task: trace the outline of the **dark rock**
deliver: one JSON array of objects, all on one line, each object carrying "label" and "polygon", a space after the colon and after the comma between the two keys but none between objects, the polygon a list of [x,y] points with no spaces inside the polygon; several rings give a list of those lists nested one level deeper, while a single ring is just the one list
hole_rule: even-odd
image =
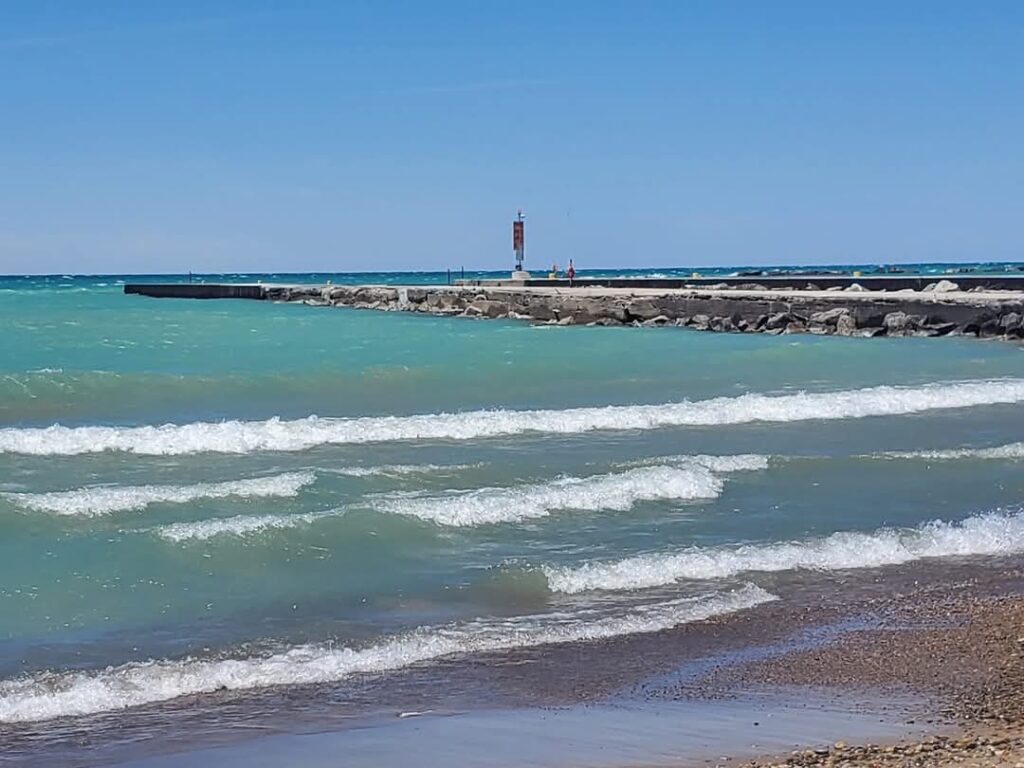
[{"label": "dark rock", "polygon": [[943,336],[951,334],[957,328],[957,324],[953,322],[949,322],[947,323],[930,323],[923,327],[928,336]]},{"label": "dark rock", "polygon": [[1024,335],[1024,323],[1020,314],[1016,312],[1009,312],[1001,317],[999,323],[1003,335],[1013,338],[1018,338]]},{"label": "dark rock", "polygon": [[793,319],[791,315],[787,312],[779,312],[769,316],[764,324],[764,328],[769,331],[779,329],[784,329]]},{"label": "dark rock", "polygon": [[978,337],[989,337],[1003,335],[1003,331],[998,320],[994,318],[990,318],[980,323],[978,329]]},{"label": "dark rock", "polygon": [[626,311],[630,318],[646,321],[665,316],[663,309],[650,299],[633,299],[626,307]]}]

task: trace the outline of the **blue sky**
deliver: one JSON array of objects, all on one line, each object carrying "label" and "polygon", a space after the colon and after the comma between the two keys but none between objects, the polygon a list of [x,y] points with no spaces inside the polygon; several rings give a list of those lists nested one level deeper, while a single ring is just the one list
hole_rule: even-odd
[{"label": "blue sky", "polygon": [[519,206],[527,212],[527,268],[573,259],[585,267],[1024,259],[1024,2],[431,2],[0,2],[0,273],[510,268],[510,220]]}]

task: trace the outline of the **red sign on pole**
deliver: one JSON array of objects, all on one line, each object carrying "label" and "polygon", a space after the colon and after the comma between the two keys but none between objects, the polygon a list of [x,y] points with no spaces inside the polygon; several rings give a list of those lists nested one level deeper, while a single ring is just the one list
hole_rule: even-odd
[{"label": "red sign on pole", "polygon": [[521,221],[513,221],[513,249],[518,252],[522,250],[524,246],[524,223]]}]

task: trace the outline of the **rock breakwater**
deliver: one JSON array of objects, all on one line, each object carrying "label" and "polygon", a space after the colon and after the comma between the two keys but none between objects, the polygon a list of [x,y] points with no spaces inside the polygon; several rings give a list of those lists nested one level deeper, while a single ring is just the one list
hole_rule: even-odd
[{"label": "rock breakwater", "polygon": [[932,336],[963,335],[988,338],[1024,339],[1024,295],[1017,293],[986,294],[959,292],[954,286],[932,291],[777,291],[754,285],[747,289],[685,289],[672,291],[613,289],[569,289],[460,286],[267,286],[264,297],[278,301],[299,301],[309,304],[480,318],[511,318],[546,324],[616,326],[678,326],[717,332],[808,333],[848,336]]}]

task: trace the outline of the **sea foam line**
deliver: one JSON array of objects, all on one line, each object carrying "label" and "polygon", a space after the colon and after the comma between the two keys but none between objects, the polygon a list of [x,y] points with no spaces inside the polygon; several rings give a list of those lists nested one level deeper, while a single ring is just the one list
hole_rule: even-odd
[{"label": "sea foam line", "polygon": [[564,477],[545,483],[507,487],[492,487],[425,496],[415,494],[391,495],[373,503],[373,508],[379,511],[411,516],[446,526],[469,526],[520,521],[545,517],[557,510],[612,511],[627,511],[640,501],[671,499],[690,500],[715,498],[721,493],[724,483],[705,466],[694,464],[690,466],[657,466],[639,467],[620,472],[586,477]]},{"label": "sea foam line", "polygon": [[570,434],[599,430],[646,430],[677,426],[710,426],[760,422],[852,419],[1024,401],[1024,379],[1006,379],[938,383],[915,387],[882,386],[855,390],[775,395],[756,394],[663,404],[524,411],[495,410],[403,416],[344,418],[309,417],[296,420],[201,422],[177,425],[127,427],[95,426],[0,429],[0,452],[40,455],[71,455],[109,450],[151,455],[171,455],[208,452],[244,454],[261,451],[300,451],[319,445],[415,440],[463,440],[530,433]]},{"label": "sea foam line", "polygon": [[295,497],[302,488],[314,483],[317,477],[311,470],[277,475],[214,483],[206,483],[190,485],[98,486],[48,493],[0,493],[4,498],[22,508],[62,515],[96,516],[118,512],[140,510],[157,503],[185,503],[198,500],[220,498]]},{"label": "sea foam line", "polygon": [[647,554],[610,562],[594,562],[575,567],[546,566],[542,568],[551,591],[572,594],[593,590],[632,590],[662,586],[684,579],[699,580],[722,578],[748,572],[774,572],[802,569],[829,571],[878,567],[905,563],[927,558],[957,556],[1010,554],[1024,551],[1024,514],[1018,513],[990,513],[968,518],[959,523],[935,521],[910,529],[880,529],[870,533],[839,532],[823,538],[801,541],[714,548],[693,548],[675,553]]},{"label": "sea foam line", "polygon": [[555,618],[539,615],[503,620],[482,620],[440,627],[422,628],[363,649],[304,644],[270,656],[213,660],[153,660],[86,672],[44,673],[0,682],[0,722],[26,722],[112,711],[218,690],[247,690],[283,685],[301,685],[335,682],[355,674],[386,672],[445,657],[552,644],[592,641],[611,637],[654,632],[746,609],[777,598],[756,586],[749,585],[732,591],[641,606],[627,612],[599,618]]}]

